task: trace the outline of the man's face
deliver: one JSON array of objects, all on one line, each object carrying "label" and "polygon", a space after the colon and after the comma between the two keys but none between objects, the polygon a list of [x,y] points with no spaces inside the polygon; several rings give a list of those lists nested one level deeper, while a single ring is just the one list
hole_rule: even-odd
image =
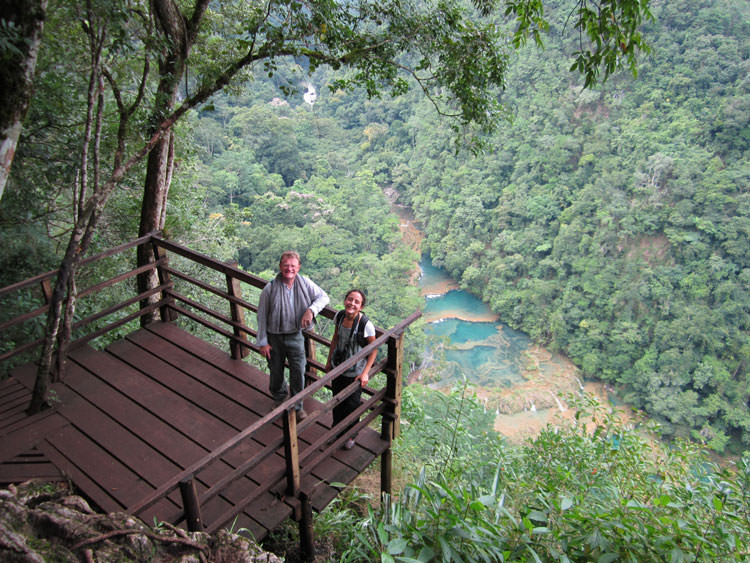
[{"label": "man's face", "polygon": [[282,260],[280,264],[280,272],[283,278],[286,283],[291,284],[295,278],[300,268],[299,261],[295,258],[288,257]]}]

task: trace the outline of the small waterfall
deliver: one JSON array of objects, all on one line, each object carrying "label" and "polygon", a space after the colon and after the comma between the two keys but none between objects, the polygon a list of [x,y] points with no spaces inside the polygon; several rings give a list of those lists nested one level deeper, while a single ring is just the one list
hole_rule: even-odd
[{"label": "small waterfall", "polygon": [[317,98],[317,94],[314,86],[309,83],[306,85],[307,89],[303,95],[304,101],[312,107],[315,102]]},{"label": "small waterfall", "polygon": [[556,402],[560,412],[564,412],[567,410],[557,396],[553,394],[553,397]]},{"label": "small waterfall", "polygon": [[575,378],[581,392],[581,393],[585,393],[585,390],[583,385],[580,379],[576,376]]}]

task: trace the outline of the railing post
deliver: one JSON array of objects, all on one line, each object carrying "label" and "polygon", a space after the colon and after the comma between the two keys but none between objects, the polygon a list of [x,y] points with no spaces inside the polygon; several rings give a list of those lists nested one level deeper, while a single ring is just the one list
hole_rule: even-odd
[{"label": "railing post", "polygon": [[43,279],[40,283],[43,299],[45,304],[49,304],[52,299],[52,293],[53,289],[51,284],[50,279]]},{"label": "railing post", "polygon": [[316,350],[315,341],[311,338],[309,338],[305,333],[304,338],[304,344],[307,362],[304,375],[305,379],[305,386],[308,381],[307,377],[308,375],[312,376],[315,369],[310,361],[316,358]]},{"label": "railing post", "polygon": [[[155,243],[152,243],[156,265],[156,270],[158,277],[159,283],[163,285],[170,282],[170,275],[163,267],[160,261],[164,261],[165,266],[168,262],[167,250]],[[162,293],[162,299],[164,303],[160,308],[160,312],[161,320],[165,322],[173,321],[177,319],[178,315],[175,310],[167,305],[173,301],[171,298],[167,303]],[[146,319],[146,317],[141,318]]]},{"label": "railing post", "polygon": [[297,431],[296,418],[296,413],[294,408],[289,408],[286,412],[284,418],[284,442],[286,469],[287,487],[287,495],[294,497],[298,495],[300,488],[300,478],[299,455]]},{"label": "railing post", "polygon": [[194,479],[192,478],[187,478],[179,482],[179,487],[182,499],[187,527],[189,532],[199,531],[203,531],[203,522]]},{"label": "railing post", "polygon": [[[233,359],[241,359],[247,357],[250,352],[250,348],[241,344],[235,340],[230,340],[230,345],[231,355]],[[226,278],[228,294],[232,297],[241,298],[241,286],[238,279],[227,273]],[[238,304],[230,300],[230,307],[231,317],[234,322],[244,325],[244,309]],[[248,341],[248,333],[234,326],[234,336],[246,342]],[[236,267],[239,263],[230,261],[230,265]]]},{"label": "railing post", "polygon": [[300,547],[303,557],[306,561],[311,561],[315,558],[314,540],[313,525],[312,504],[308,494],[304,492],[300,492],[301,508],[301,516],[299,524]]},{"label": "railing post", "polygon": [[[383,416],[383,425],[381,435],[382,438],[390,441],[398,436],[400,432],[400,423],[402,380],[403,336],[403,332],[394,336],[388,340],[388,347],[387,364],[383,371],[386,373],[387,377],[385,400],[387,409]],[[389,417],[392,424],[386,429],[388,421]]]},{"label": "railing post", "polygon": [[[392,450],[390,446],[381,454],[381,498],[383,493],[387,493],[390,495],[392,492]],[[392,421],[390,421],[386,424],[392,425]]]}]

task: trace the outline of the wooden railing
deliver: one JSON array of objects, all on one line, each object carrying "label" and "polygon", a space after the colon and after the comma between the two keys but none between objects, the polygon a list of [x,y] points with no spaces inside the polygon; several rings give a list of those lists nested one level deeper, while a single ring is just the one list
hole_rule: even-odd
[{"label": "wooden railing", "polygon": [[[0,305],[4,313],[14,309],[14,305],[30,309],[0,322],[0,364],[3,368],[0,374],[7,375],[12,358],[22,357],[26,360],[39,350],[44,341],[43,329],[52,294],[52,288],[59,272],[53,270],[0,289]],[[93,309],[85,307],[86,315],[72,324],[72,333],[80,335],[66,345],[72,347],[85,343],[112,332],[126,324],[152,313],[159,305],[138,306],[134,311],[132,307],[153,295],[161,295],[169,288],[165,285],[160,285],[138,295],[132,288],[127,288],[120,294],[132,296],[125,299],[112,300],[106,307]],[[161,268],[167,263],[165,258],[155,263],[132,269],[86,287],[77,291],[77,305],[85,304],[87,299],[99,294],[109,288],[115,288],[149,271]],[[79,266],[79,277],[91,264],[100,263],[134,249],[140,245],[151,243],[154,237],[148,235],[82,260]],[[104,319],[110,319],[104,324],[98,324]]]},{"label": "wooden railing", "polygon": [[[322,405],[321,409],[298,424],[294,415],[294,404],[316,393],[374,349],[385,349],[370,373],[384,372],[386,383],[379,389],[363,388],[365,398],[360,407],[340,424],[342,429],[357,420],[353,433],[381,418],[381,438],[390,442],[399,432],[404,330],[421,315],[416,312],[389,330],[376,329],[376,339],[356,356],[325,373],[325,367],[316,354],[316,343],[329,348],[331,340],[314,331],[304,331],[308,360],[307,385],[301,393],[289,399],[163,484],[128,510],[134,514],[142,513],[159,500],[179,489],[183,500],[183,511],[169,519],[174,522],[185,520],[189,528],[213,530],[229,521],[274,484],[285,480],[287,496],[298,499],[303,544],[309,528],[310,498],[315,491],[301,490],[301,480],[308,471],[340,445],[348,435],[335,439],[336,429],[332,429],[300,451],[299,433],[338,404],[359,385],[358,380]],[[152,234],[84,260],[80,268],[134,250],[140,245],[150,245],[154,263],[118,274],[104,281],[99,281],[78,292],[78,302],[116,287],[120,298],[96,311],[89,311],[73,325],[74,337],[67,349],[107,335],[131,323],[148,320],[157,310],[162,320],[197,323],[217,338],[227,341],[232,358],[239,359],[259,350],[253,341],[257,331],[245,321],[248,312],[254,321],[258,306],[246,294],[260,291],[267,282],[230,264],[226,264]],[[284,446],[285,469],[264,489],[258,488],[207,527],[202,522],[200,507]],[[251,439],[280,416],[283,420],[284,435],[242,463],[200,495],[196,495],[195,478],[202,470],[243,442]],[[56,276],[54,270],[0,290],[0,300],[9,299],[16,293],[39,287],[41,303],[0,324],[0,334],[6,335],[27,323],[40,323],[48,311],[51,286]],[[4,342],[0,363],[38,349],[44,337],[32,338],[25,342]],[[136,277],[150,272],[158,275],[158,286],[141,293],[133,291]],[[382,455],[381,490],[391,492],[390,448]],[[335,311],[326,307],[319,315],[332,320]],[[178,256],[183,262],[183,269],[177,267]],[[186,270],[201,268],[200,274]],[[123,283],[131,286],[120,290]],[[249,287],[244,296],[242,287]]]}]

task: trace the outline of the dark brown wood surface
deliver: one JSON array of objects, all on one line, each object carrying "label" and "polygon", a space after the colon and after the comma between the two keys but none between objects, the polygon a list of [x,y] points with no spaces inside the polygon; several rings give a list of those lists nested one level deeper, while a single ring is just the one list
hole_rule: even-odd
[{"label": "dark brown wood surface", "polygon": [[[266,415],[275,407],[268,391],[268,375],[245,361],[233,359],[230,354],[168,323],[155,323],[116,342],[100,352],[85,344],[70,352],[61,381],[52,385],[55,407],[32,417],[25,415],[33,382],[33,366],[18,367],[12,378],[0,383],[0,483],[37,479],[52,480],[69,479],[93,504],[103,511],[128,510],[169,480]],[[194,475],[199,496],[257,454],[267,449],[271,454],[201,506],[204,525],[211,531],[223,527],[244,528],[260,539],[299,509],[299,500],[286,497],[285,466],[281,417],[277,417]],[[331,435],[331,417],[319,402],[309,398],[304,405],[313,420],[302,425],[299,440],[303,491],[310,492],[313,509],[322,510],[340,491],[330,483],[349,483],[389,447],[376,430],[367,427],[359,435],[356,447],[349,451],[325,444]],[[149,524],[155,519],[176,522],[182,517],[182,503],[178,489],[137,514]],[[310,455],[310,448],[321,450],[325,455]],[[305,467],[305,460],[315,460],[313,467]]]}]

